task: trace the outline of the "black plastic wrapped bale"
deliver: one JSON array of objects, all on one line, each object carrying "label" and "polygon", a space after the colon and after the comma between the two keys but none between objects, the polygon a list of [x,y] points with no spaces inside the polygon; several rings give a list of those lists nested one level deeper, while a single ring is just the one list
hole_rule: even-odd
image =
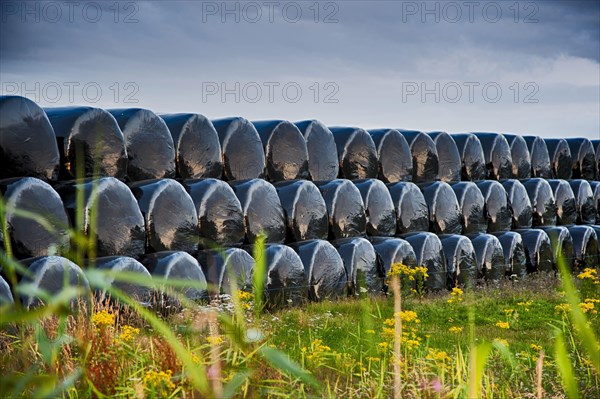
[{"label": "black plastic wrapped bale", "polygon": [[575,257],[575,263],[574,261],[575,270],[581,271],[585,268],[598,268],[598,259],[599,253],[598,240],[595,229],[589,226],[573,226],[568,228],[572,237]]},{"label": "black plastic wrapped bale", "polygon": [[[147,255],[143,258],[142,262],[153,277],[166,280],[166,283],[162,282],[157,282],[157,289],[166,295],[160,301],[160,306],[167,306],[171,305],[178,306],[180,302],[175,295],[170,299],[169,293],[175,293],[178,295],[182,295],[189,300],[202,300],[208,298],[207,281],[201,267],[196,259],[188,253],[181,251],[165,251]],[[190,282],[189,286],[169,286],[168,281],[173,280],[179,283],[185,283]]]},{"label": "black plastic wrapped bale", "polygon": [[371,136],[377,149],[378,165],[379,165],[378,178],[386,183],[394,183],[402,181],[411,181],[413,176],[413,170],[412,157],[409,145],[403,135],[398,131],[394,129],[377,129],[368,131]]},{"label": "black plastic wrapped bale", "polygon": [[267,274],[265,277],[265,289],[266,307],[270,309],[285,306],[305,304],[308,299],[308,282],[302,261],[297,253],[291,248],[287,246],[278,244],[267,245],[266,252]]},{"label": "black plastic wrapped bale", "polygon": [[542,227],[550,239],[553,251],[554,264],[556,265],[561,257],[566,263],[569,270],[573,270],[575,259],[573,241],[572,237],[568,228],[564,226],[551,226],[549,227]]},{"label": "black plastic wrapped bale", "polygon": [[130,184],[130,188],[137,201],[145,220],[146,253],[165,251],[177,251],[196,252],[198,245],[198,218],[194,202],[181,184],[171,179],[161,179],[157,180],[146,180]]},{"label": "black plastic wrapped bale", "polygon": [[221,294],[231,294],[231,278],[234,278],[237,289],[245,291],[252,291],[252,278],[254,267],[254,260],[248,252],[239,248],[228,248],[222,251],[214,250],[208,250],[200,252],[198,258],[208,283],[208,289],[211,297],[217,297]]},{"label": "black plastic wrapped bale", "polygon": [[8,284],[0,274],[0,307],[8,305],[9,306],[13,304],[14,304],[14,299],[12,293]]},{"label": "black plastic wrapped bale", "polygon": [[365,208],[366,218],[366,233],[371,236],[394,236],[396,232],[396,213],[392,199],[389,191],[385,184],[381,181],[376,179],[355,180],[354,183],[359,190],[361,194]]},{"label": "black plastic wrapped bale", "polygon": [[439,166],[439,179],[444,182],[449,183],[459,182],[461,179],[461,157],[456,144],[452,136],[444,132],[432,132],[428,135],[433,139],[437,149]]},{"label": "black plastic wrapped bale", "polygon": [[487,220],[485,214],[485,200],[477,184],[470,182],[462,182],[451,185],[457,199],[461,215],[462,234],[468,234],[483,233],[487,231]]},{"label": "black plastic wrapped bale", "polygon": [[[144,219],[137,202],[131,191],[125,184],[113,177],[106,177],[93,180],[88,180],[80,184],[73,182],[57,188],[70,217],[74,222],[78,211],[88,215],[92,214],[92,208],[96,209],[97,220],[95,224],[96,246],[96,256],[115,256],[119,255],[139,258],[145,251],[145,236]],[[84,194],[83,210],[77,210],[77,189],[82,189]],[[88,234],[92,225],[90,218],[86,216],[82,229],[84,233]],[[92,195],[92,189],[95,189],[95,195]]]},{"label": "black plastic wrapped bale", "polygon": [[180,113],[161,115],[167,126],[172,137],[175,153],[176,174],[181,179],[222,178],[223,168],[221,157],[221,146],[217,132],[210,120],[200,114]]},{"label": "black plastic wrapped bale", "polygon": [[337,153],[336,143],[330,130],[322,123],[316,120],[307,120],[294,123],[296,126],[305,137],[308,154],[308,167],[311,178],[315,181],[327,181],[337,178],[339,171],[339,163]]},{"label": "black plastic wrapped bale", "polygon": [[[21,259],[67,252],[69,248],[68,219],[61,199],[57,192],[47,183],[32,177],[0,180],[0,192],[5,206],[4,215],[7,225],[11,248],[14,256]],[[46,227],[35,220],[25,215],[21,216],[16,212],[27,212],[33,214],[45,221]],[[6,250],[6,240],[0,228],[0,247]]]},{"label": "black plastic wrapped bale", "polygon": [[594,198],[594,193],[590,185],[587,180],[579,179],[571,180],[569,182],[575,196],[577,216],[576,223],[588,225],[596,223],[596,217],[597,209]]},{"label": "black plastic wrapped bale", "polygon": [[78,177],[77,167],[79,161],[83,167],[82,175],[86,177],[99,176],[108,176],[120,178],[125,177],[127,170],[127,154],[124,136],[115,118],[104,109],[80,106],[75,107],[46,108],[45,111],[53,128],[56,138],[60,155],[61,169],[59,177],[64,180]]},{"label": "black plastic wrapped bale", "polygon": [[374,248],[370,241],[364,238],[358,237],[350,238],[335,240],[331,242],[336,248],[343,262],[348,280],[348,295],[357,296],[370,293],[374,294],[383,292],[384,286],[385,273],[382,263],[378,258]]},{"label": "black plastic wrapped bale", "polygon": [[554,269],[554,258],[552,245],[549,237],[547,233],[540,229],[519,229],[514,231],[521,235],[525,249],[527,265],[527,272],[530,273],[541,271],[549,272]]},{"label": "black plastic wrapped bale", "polygon": [[518,180],[514,179],[509,179],[501,182],[507,194],[509,206],[511,208],[512,220],[511,229],[527,228],[531,228],[532,224],[532,209],[530,200],[526,190],[522,183]]},{"label": "black plastic wrapped bale", "polygon": [[124,109],[109,109],[108,111],[116,120],[124,136],[128,159],[127,168],[127,177],[133,181],[149,179],[175,177],[175,151],[172,137],[164,120],[150,110],[137,108],[128,108]]},{"label": "black plastic wrapped bale", "polygon": [[[112,288],[116,288],[133,300],[142,303],[148,303],[152,300],[153,290],[148,284],[151,276],[145,266],[133,258],[121,256],[111,256],[107,257],[95,258],[95,267],[99,269],[107,272],[104,282]],[[124,273],[137,274],[140,278],[148,280],[141,284],[136,284],[130,281],[119,281],[119,273]],[[101,302],[105,299],[112,296],[109,290],[91,286],[95,290],[99,301]]]},{"label": "black plastic wrapped bale", "polygon": [[533,218],[532,227],[556,225],[557,217],[557,212],[556,203],[552,189],[548,181],[541,178],[533,178],[523,181],[523,182],[528,194],[532,207],[532,214]]},{"label": "black plastic wrapped bale", "polygon": [[600,182],[596,181],[591,181],[590,184],[594,194],[594,202],[596,209],[596,219],[597,223],[600,223]]},{"label": "black plastic wrapped bale", "polygon": [[27,98],[18,96],[0,96],[0,178],[29,176],[47,180],[56,180],[58,176],[60,161],[59,151],[53,129],[43,109]]},{"label": "black plastic wrapped bale", "polygon": [[223,179],[230,181],[263,177],[265,172],[266,162],[262,143],[260,137],[253,124],[241,117],[231,117],[212,121],[214,127],[217,131],[221,147],[223,167]]},{"label": "black plastic wrapped bale", "polygon": [[353,183],[345,179],[338,179],[327,182],[323,182],[317,183],[319,189],[325,202],[328,216],[329,234],[329,239],[336,239],[363,236],[366,234],[366,217],[364,203],[359,190]]},{"label": "black plastic wrapped bale", "polygon": [[519,179],[531,178],[531,157],[526,143],[522,136],[509,134],[503,134],[510,147],[512,162],[512,178]]},{"label": "black plastic wrapped bale", "polygon": [[327,239],[328,235],[328,217],[326,204],[317,186],[310,181],[296,180],[277,183],[275,186],[282,206],[286,224],[286,240],[289,242],[302,241],[314,239]]},{"label": "black plastic wrapped bale", "polygon": [[424,232],[425,233],[407,234],[404,238],[412,247],[415,253],[418,266],[423,266],[427,268],[429,277],[425,280],[425,288],[432,290],[444,290],[447,286],[447,268],[442,244],[438,236],[432,233]]},{"label": "black plastic wrapped bale", "polygon": [[[89,284],[83,272],[79,266],[67,259],[59,256],[45,256],[41,257],[30,258],[20,262],[27,268],[27,274],[23,276],[18,285],[30,285],[32,289],[27,292],[38,291],[45,293],[40,297],[33,295],[23,295],[21,299],[22,303],[26,308],[35,307],[47,302],[47,300],[57,295],[66,287],[75,287],[81,289],[82,299],[89,290]],[[70,305],[76,306],[76,302],[74,299]]]},{"label": "black plastic wrapped bale", "polygon": [[458,285],[469,287],[473,285],[477,276],[477,261],[475,251],[471,241],[466,237],[461,235],[453,234],[451,235],[442,235],[440,238],[444,251],[448,273],[447,278],[447,288],[450,289]]},{"label": "black plastic wrapped bale", "polygon": [[439,179],[439,159],[436,145],[430,136],[423,132],[418,131],[404,130],[399,129],[407,141],[411,151],[413,167],[413,176],[412,181],[416,183],[421,183],[434,181]]},{"label": "black plastic wrapped bale", "polygon": [[462,230],[461,219],[461,213],[455,193],[450,185],[444,182],[439,181],[437,182],[421,184],[421,189],[428,207],[429,219],[429,231],[438,234],[460,234]]},{"label": "black plastic wrapped bale", "polygon": [[505,270],[506,275],[510,276],[515,275],[518,277],[524,277],[527,273],[527,263],[524,244],[520,234],[511,231],[509,232],[493,233],[498,239],[502,247],[503,251]]},{"label": "black plastic wrapped bale", "polygon": [[310,240],[291,244],[291,246],[298,254],[303,263],[306,276],[308,283],[308,296],[311,301],[321,301],[325,299],[335,299],[347,295],[347,286],[348,280],[345,268],[342,260],[338,252],[332,244],[324,240]]},{"label": "black plastic wrapped bale", "polygon": [[232,188],[240,202],[244,219],[245,234],[247,243],[254,243],[260,234],[265,234],[267,243],[284,243],[286,235],[286,227],[284,213],[275,187],[271,184],[261,179],[251,179],[249,180],[237,181],[231,182]]},{"label": "black plastic wrapped bale", "polygon": [[352,180],[357,179],[376,178],[378,173],[378,165],[377,150],[372,138],[364,129],[351,127],[331,127],[330,129],[333,135],[336,145],[339,163],[339,177]]},{"label": "black plastic wrapped bale", "polygon": [[486,176],[486,172],[485,159],[481,143],[475,135],[466,133],[464,134],[453,134],[452,136],[457,146],[461,159],[461,180],[474,181],[484,180]]},{"label": "black plastic wrapped bale", "polygon": [[417,260],[414,249],[412,247],[406,240],[398,238],[371,237],[370,240],[381,263],[383,279],[385,279],[393,264],[397,263],[401,263],[412,268],[418,266]]},{"label": "black plastic wrapped bale", "polygon": [[266,174],[269,180],[273,182],[285,180],[304,179],[309,179],[308,155],[307,144],[305,138],[296,126],[290,122],[286,121],[258,121],[253,123],[260,137],[264,147],[266,162]]},{"label": "black plastic wrapped bale", "polygon": [[523,137],[527,144],[531,159],[531,169],[532,167],[531,176],[534,178],[541,178],[548,179],[552,178],[551,164],[547,146],[544,140],[538,136],[525,136]]},{"label": "black plastic wrapped bale", "polygon": [[482,278],[486,280],[498,280],[505,276],[506,272],[504,253],[503,248],[499,240],[495,235],[489,234],[477,234],[479,235],[470,236],[476,255],[478,274],[478,278]]},{"label": "black plastic wrapped bale", "polygon": [[548,182],[552,189],[555,200],[557,217],[556,224],[566,226],[571,225],[576,223],[577,217],[576,199],[570,184],[567,181],[559,179],[550,179]]},{"label": "black plastic wrapped bale", "polygon": [[230,185],[221,180],[210,178],[197,180],[186,180],[184,184],[194,203],[198,219],[199,227],[200,243],[201,247],[207,247],[239,244],[243,242],[245,233],[244,226],[244,216],[240,202]]},{"label": "black plastic wrapped bale", "polygon": [[596,175],[596,154],[593,145],[589,139],[585,138],[567,138],[566,140],[570,148],[572,159],[572,179],[579,179],[594,180]]},{"label": "black plastic wrapped bale", "polygon": [[487,180],[476,183],[483,196],[485,204],[484,213],[487,220],[487,231],[490,232],[506,231],[510,230],[512,223],[512,211],[508,202],[508,196],[505,189],[499,182],[491,180]]},{"label": "black plastic wrapped bale", "polygon": [[554,179],[560,179],[567,180],[571,179],[573,162],[569,146],[566,140],[561,138],[548,138],[544,139],[547,147],[551,163],[552,174]]},{"label": "black plastic wrapped bale", "polygon": [[596,179],[600,181],[600,140],[592,140],[592,143],[594,147],[595,151],[596,173]]},{"label": "black plastic wrapped bale", "polygon": [[511,178],[513,174],[513,164],[510,145],[509,144],[502,134],[494,133],[474,133],[480,141],[483,149],[486,168],[486,178],[490,179],[499,180]]},{"label": "black plastic wrapped bale", "polygon": [[429,211],[427,208],[427,203],[423,194],[416,184],[409,182],[398,182],[400,183],[388,184],[388,188],[396,213],[396,233],[402,234],[429,230]]}]

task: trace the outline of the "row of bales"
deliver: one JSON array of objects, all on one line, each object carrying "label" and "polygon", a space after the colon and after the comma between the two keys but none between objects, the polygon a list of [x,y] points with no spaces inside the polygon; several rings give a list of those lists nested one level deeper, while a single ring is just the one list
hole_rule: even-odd
[{"label": "row of bales", "polygon": [[[428,267],[426,287],[432,290],[448,289],[480,278],[494,280],[507,276],[554,270],[561,256],[573,270],[598,265],[600,224],[600,141],[581,138],[556,139],[493,133],[450,134],[392,129],[367,130],[345,127],[328,127],[317,121],[249,121],[240,117],[211,120],[200,114],[157,114],[145,109],[106,110],[88,107],[42,108],[24,97],[4,96],[0,98],[0,184],[7,230],[0,232],[0,245],[30,271],[19,276],[19,284],[32,284],[54,293],[67,281],[89,287],[82,269],[88,267],[194,281],[194,287],[183,291],[192,300],[227,292],[231,275],[243,289],[250,289],[254,264],[251,248],[261,233],[266,236],[266,292],[270,303],[290,303],[385,291],[385,277],[394,262]],[[97,235],[92,258],[78,265],[66,259],[76,246],[72,230]],[[15,290],[0,275],[0,301],[12,301]],[[149,290],[123,283],[119,287],[142,300]],[[41,298],[22,295],[26,305],[36,304]]]}]

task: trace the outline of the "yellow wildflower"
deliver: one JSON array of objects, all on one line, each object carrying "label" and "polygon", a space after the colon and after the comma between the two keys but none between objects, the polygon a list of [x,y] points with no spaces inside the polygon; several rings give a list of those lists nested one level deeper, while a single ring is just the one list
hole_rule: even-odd
[{"label": "yellow wildflower", "polygon": [[597,270],[596,270],[592,268],[585,268],[583,272],[577,275],[577,279],[578,278],[582,280],[589,279],[595,282],[598,278]]},{"label": "yellow wildflower", "polygon": [[364,333],[369,334],[375,334],[375,331],[373,329],[369,329],[364,331],[366,332]]},{"label": "yellow wildflower", "polygon": [[450,294],[450,298],[446,301],[449,303],[457,303],[462,301],[463,299],[462,295],[464,294],[463,290],[455,286]]},{"label": "yellow wildflower", "polygon": [[562,312],[564,313],[570,311],[570,304],[566,303],[562,303],[564,304],[556,305],[555,307],[555,311],[558,313]]},{"label": "yellow wildflower", "polygon": [[441,362],[442,363],[451,361],[451,359],[445,351],[441,351],[433,348],[429,348],[429,352],[426,356],[426,359],[433,360],[437,362]]},{"label": "yellow wildflower", "polygon": [[392,318],[387,318],[389,319],[385,319],[383,323],[384,325],[393,326],[395,325],[395,320]]},{"label": "yellow wildflower", "polygon": [[536,344],[532,344],[534,343],[530,344],[530,348],[534,350],[535,351],[541,351],[542,349],[542,347]]},{"label": "yellow wildflower", "polygon": [[420,321],[416,312],[408,310],[409,311],[401,311],[400,313],[400,317],[403,322],[407,323],[411,322],[420,323]]},{"label": "yellow wildflower", "polygon": [[238,295],[240,300],[243,301],[249,301],[253,299],[253,297],[252,293],[246,291],[240,290],[238,290]]},{"label": "yellow wildflower", "polygon": [[509,329],[510,327],[509,323],[507,322],[498,321],[495,325],[498,327],[502,329]]},{"label": "yellow wildflower", "polygon": [[171,380],[172,374],[171,370],[157,372],[153,370],[149,370],[151,371],[147,371],[143,379],[144,385],[149,389],[155,392],[160,396],[168,396],[173,389],[175,388],[175,384]]},{"label": "yellow wildflower", "polygon": [[579,304],[579,306],[583,313],[586,313],[597,314],[597,310],[595,310],[595,307],[594,302],[586,300],[586,301]]},{"label": "yellow wildflower", "polygon": [[97,327],[106,326],[110,326],[114,325],[115,321],[115,316],[107,311],[105,310],[101,310],[103,311],[98,312],[93,315],[91,319],[92,323],[96,325]]},{"label": "yellow wildflower", "polygon": [[382,342],[378,344],[378,347],[383,350],[386,350],[390,348],[390,344],[387,342]]},{"label": "yellow wildflower", "polygon": [[509,342],[505,339],[500,338],[496,338],[495,337],[494,342],[501,344],[506,347],[508,347],[509,346]]},{"label": "yellow wildflower", "polygon": [[135,336],[139,334],[140,330],[131,326],[127,325],[124,325],[121,329],[121,333],[119,337],[120,340],[124,342],[129,342],[133,340]]},{"label": "yellow wildflower", "polygon": [[462,332],[463,331],[463,327],[461,327],[453,326],[449,328],[449,332],[456,334],[458,334]]},{"label": "yellow wildflower", "polygon": [[212,345],[219,345],[223,343],[224,341],[222,337],[220,336],[209,336],[207,337],[206,338],[207,342]]}]

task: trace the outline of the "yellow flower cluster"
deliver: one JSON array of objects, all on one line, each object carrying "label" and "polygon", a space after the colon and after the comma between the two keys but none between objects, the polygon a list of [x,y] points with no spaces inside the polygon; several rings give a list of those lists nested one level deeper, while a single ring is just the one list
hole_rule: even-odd
[{"label": "yellow flower cluster", "polygon": [[131,326],[127,325],[123,325],[121,329],[121,333],[119,337],[119,339],[123,342],[129,342],[133,340],[135,336],[139,334],[140,330]]},{"label": "yellow flower cluster", "polygon": [[535,344],[531,343],[533,344],[530,344],[530,348],[534,350],[534,351],[538,351],[538,352],[542,350],[542,346]]},{"label": "yellow flower cluster", "polygon": [[509,346],[509,342],[505,339],[499,338],[495,338],[493,341],[496,343],[498,343],[504,346],[504,347],[508,347]]},{"label": "yellow flower cluster", "polygon": [[500,328],[503,329],[508,329],[510,328],[510,324],[507,322],[498,321],[495,325]]},{"label": "yellow flower cluster", "polygon": [[583,272],[577,275],[577,278],[584,280],[588,279],[593,281],[596,284],[600,284],[598,277],[598,273],[596,269],[590,268],[585,268]]},{"label": "yellow flower cluster", "polygon": [[532,305],[532,301],[528,301],[524,302],[518,302],[517,305],[524,308],[524,311],[528,312],[529,311],[529,307]]},{"label": "yellow flower cluster", "polygon": [[555,312],[558,313],[565,313],[570,311],[570,304],[566,303],[562,303],[564,304],[556,305],[555,308]]},{"label": "yellow flower cluster", "polygon": [[429,352],[426,356],[426,359],[433,360],[439,363],[443,363],[450,362],[451,358],[448,356],[447,352],[438,350],[433,348],[429,348],[428,351]]},{"label": "yellow flower cluster", "polygon": [[326,354],[331,352],[331,348],[328,346],[323,344],[323,340],[316,338],[309,344],[310,348],[304,347],[300,350],[304,353],[308,352],[310,349],[310,353],[307,356],[307,360],[318,360],[322,358]]},{"label": "yellow flower cluster", "polygon": [[160,396],[167,396],[175,388],[175,384],[171,380],[172,374],[171,370],[157,372],[153,370],[149,370],[151,371],[147,371],[143,379],[144,385],[149,389],[155,392]]},{"label": "yellow flower cluster", "polygon": [[240,300],[243,301],[251,301],[253,298],[253,294],[249,292],[241,290],[238,290],[238,295]]},{"label": "yellow flower cluster", "polygon": [[595,303],[599,303],[600,305],[600,300],[596,299],[588,298],[583,302],[579,304],[580,309],[585,313],[596,314],[599,312],[595,309]]},{"label": "yellow flower cluster", "polygon": [[511,316],[515,311],[514,309],[504,309],[503,311],[507,316]]},{"label": "yellow flower cluster", "polygon": [[457,303],[462,301],[463,299],[463,290],[455,286],[450,294],[450,298],[446,301],[449,303]]},{"label": "yellow flower cluster", "polygon": [[453,326],[449,328],[449,332],[456,334],[458,334],[462,332],[463,331],[463,327],[461,327]]},{"label": "yellow flower cluster", "polygon": [[93,315],[91,319],[92,323],[98,327],[105,326],[110,326],[114,325],[115,321],[115,316],[107,311],[105,310],[101,310],[103,311],[98,312]]},{"label": "yellow flower cluster", "polygon": [[401,320],[406,323],[412,322],[419,323],[420,323],[417,313],[413,311],[408,310],[406,311],[401,311],[399,315],[400,315]]},{"label": "yellow flower cluster", "polygon": [[211,345],[219,345],[223,343],[224,341],[222,337],[220,336],[208,336],[207,338],[206,336],[206,341]]},{"label": "yellow flower cluster", "polygon": [[399,276],[406,276],[410,281],[414,281],[416,277],[421,277],[425,279],[429,277],[427,268],[422,266],[412,268],[408,266],[401,263],[394,263],[391,267],[388,273],[388,277]]}]

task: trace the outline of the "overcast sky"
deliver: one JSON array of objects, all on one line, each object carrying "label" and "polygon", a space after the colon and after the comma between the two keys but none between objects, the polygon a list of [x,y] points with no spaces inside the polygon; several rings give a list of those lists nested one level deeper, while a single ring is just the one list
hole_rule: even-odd
[{"label": "overcast sky", "polygon": [[411,2],[389,1],[308,1],[206,2],[194,1],[68,2],[62,0],[43,2],[0,2],[0,77],[2,94],[21,94],[37,101],[43,106],[90,105],[106,108],[143,107],[158,112],[197,112],[212,118],[237,115],[252,119],[318,119],[329,125],[349,125],[367,128],[388,127],[455,132],[486,131],[539,135],[545,137],[600,137],[600,1],[501,1]]}]

